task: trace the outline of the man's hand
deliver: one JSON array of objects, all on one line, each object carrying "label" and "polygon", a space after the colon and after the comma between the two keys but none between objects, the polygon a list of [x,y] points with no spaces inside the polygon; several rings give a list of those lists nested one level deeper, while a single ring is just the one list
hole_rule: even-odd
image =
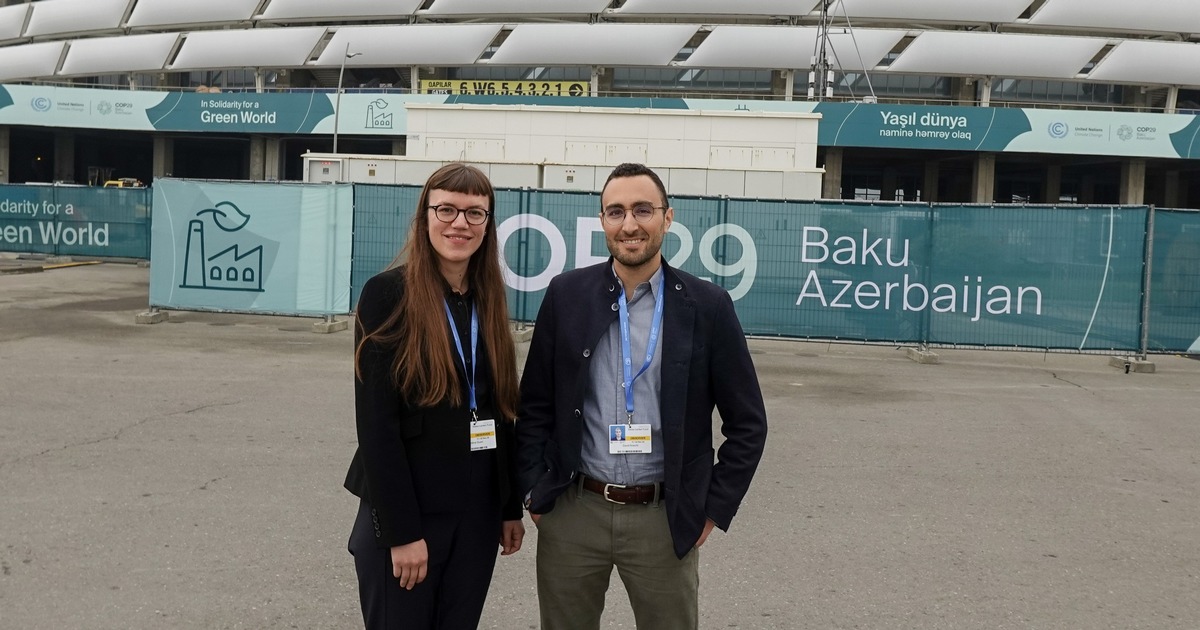
[{"label": "man's hand", "polygon": [[711,519],[707,519],[703,530],[695,545],[695,548],[699,548],[703,545],[715,526],[715,522]]},{"label": "man's hand", "polygon": [[520,550],[525,532],[522,520],[503,521],[502,530],[500,540],[500,544],[502,548],[501,555],[503,556],[510,555]]},{"label": "man's hand", "polygon": [[414,542],[404,545],[392,547],[390,550],[394,577],[398,578],[401,587],[410,590],[425,579],[428,569],[428,548],[423,538]]},{"label": "man's hand", "polygon": [[542,516],[541,514],[537,514],[530,512],[530,516],[532,521],[536,528],[536,526],[538,526],[539,521]]}]

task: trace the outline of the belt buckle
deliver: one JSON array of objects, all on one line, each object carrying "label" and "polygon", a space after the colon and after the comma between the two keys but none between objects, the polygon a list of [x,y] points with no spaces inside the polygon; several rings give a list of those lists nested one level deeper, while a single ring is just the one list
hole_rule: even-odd
[{"label": "belt buckle", "polygon": [[611,488],[625,489],[628,486],[620,484],[606,483],[604,486],[602,494],[604,499],[615,504],[625,505],[626,502],[615,500],[608,495]]}]

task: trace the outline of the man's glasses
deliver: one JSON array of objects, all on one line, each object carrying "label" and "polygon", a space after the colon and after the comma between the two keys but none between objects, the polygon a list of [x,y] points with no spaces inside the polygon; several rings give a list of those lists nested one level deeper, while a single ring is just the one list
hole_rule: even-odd
[{"label": "man's glasses", "polygon": [[614,226],[622,224],[624,222],[627,212],[632,214],[637,223],[643,224],[649,222],[655,215],[655,210],[665,210],[667,206],[654,206],[649,203],[639,203],[633,205],[628,211],[625,207],[618,205],[614,205],[606,207],[600,213],[605,222]]},{"label": "man's glasses", "polygon": [[440,204],[438,205],[431,205],[427,208],[434,211],[437,219],[445,223],[453,223],[459,214],[463,214],[468,224],[473,225],[481,225],[486,222],[492,212],[476,207],[461,209],[449,204]]}]

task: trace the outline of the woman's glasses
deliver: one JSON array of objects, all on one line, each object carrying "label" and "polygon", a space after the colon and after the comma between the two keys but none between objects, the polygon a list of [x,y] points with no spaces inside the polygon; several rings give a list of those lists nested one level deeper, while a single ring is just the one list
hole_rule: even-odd
[{"label": "woman's glasses", "polygon": [[454,222],[459,214],[463,214],[468,224],[473,225],[481,225],[486,222],[492,212],[476,207],[461,209],[449,204],[440,204],[438,205],[431,205],[427,208],[434,211],[435,215],[438,220],[446,223],[450,223]]}]

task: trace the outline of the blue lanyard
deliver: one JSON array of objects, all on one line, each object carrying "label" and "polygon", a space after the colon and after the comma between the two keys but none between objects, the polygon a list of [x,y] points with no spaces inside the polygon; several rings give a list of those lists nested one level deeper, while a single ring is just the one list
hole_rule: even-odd
[{"label": "blue lanyard", "polygon": [[[478,337],[478,324],[476,306],[472,303],[471,314],[471,364],[467,379],[469,394],[469,403],[473,418],[477,419],[476,410],[477,410],[475,381],[476,353]],[[450,328],[460,359],[463,363],[464,371],[468,373],[462,343],[459,336],[456,324],[447,301],[444,298],[444,305]]]},{"label": "blue lanyard", "polygon": [[655,305],[654,314],[649,334],[644,363],[636,375],[631,375],[632,369],[629,316],[625,289],[621,290],[618,301],[619,307],[619,315],[622,349],[623,387],[625,391],[627,418],[627,423],[632,425],[632,418],[634,410],[634,403],[633,382],[649,368],[655,353],[663,315],[664,301],[665,273],[660,273],[660,280],[658,289],[655,296]]}]

